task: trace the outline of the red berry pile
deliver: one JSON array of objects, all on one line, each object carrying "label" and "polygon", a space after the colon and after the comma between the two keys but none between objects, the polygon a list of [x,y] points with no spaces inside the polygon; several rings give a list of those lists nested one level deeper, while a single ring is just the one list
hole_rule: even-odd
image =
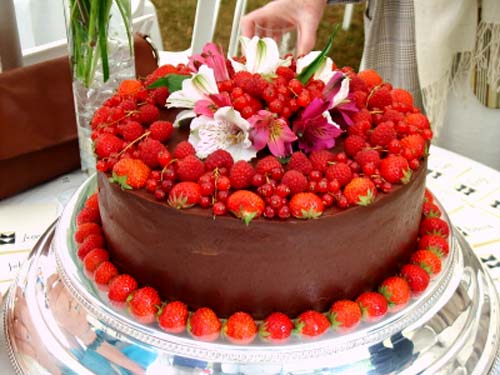
[{"label": "red berry pile", "polygon": [[[263,320],[258,322],[245,312],[235,312],[226,319],[220,319],[210,307],[202,307],[190,312],[189,307],[180,301],[163,301],[154,288],[146,286],[139,286],[133,276],[120,272],[109,258],[101,226],[97,193],[90,196],[76,217],[76,231],[74,235],[77,255],[81,259],[88,277],[94,280],[100,290],[106,290],[110,303],[127,309],[130,315],[140,322],[146,324],[157,323],[159,327],[169,333],[180,334],[187,332],[197,340],[214,341],[221,337],[231,343],[239,345],[251,344],[257,336],[263,341],[275,344],[286,342],[294,335],[307,339],[320,337],[331,329],[340,334],[352,331],[362,321],[370,322],[380,320],[387,314],[403,308],[413,299],[426,290],[430,282],[442,269],[442,259],[449,254],[449,228],[447,222],[440,218],[440,211],[431,194],[426,190],[416,250],[398,274],[387,278],[379,286],[377,290],[364,292],[354,300],[343,300],[335,301],[327,312],[308,310],[293,319],[280,312],[274,312]],[[245,220],[256,213],[264,209],[264,202],[257,193],[246,190],[239,190],[227,198],[227,207]],[[292,200],[296,199],[300,201],[297,205],[302,207],[300,215],[314,216],[322,202],[313,192],[300,192],[293,196]],[[202,189],[196,182],[185,181],[175,185],[188,184],[182,191],[188,191],[192,185]],[[184,205],[192,204],[191,195],[186,195]],[[429,204],[436,209],[428,210]]]},{"label": "red berry pile", "polygon": [[[235,161],[227,151],[218,149],[203,160],[196,156],[195,148],[186,140],[174,143],[174,129],[171,122],[162,120],[161,113],[169,94],[167,87],[148,88],[152,83],[170,74],[189,76],[192,72],[184,65],[160,67],[144,80],[127,80],[122,82],[116,93],[97,110],[91,123],[98,170],[111,175],[111,180],[125,189],[144,189],[154,195],[157,200],[177,209],[184,209],[197,206],[211,210],[213,216],[232,214],[248,223],[255,218],[278,219],[284,220],[293,217],[299,219],[318,218],[329,206],[344,209],[352,206],[372,204],[379,193],[389,193],[395,184],[409,183],[413,171],[419,168],[425,156],[432,133],[428,119],[413,106],[413,98],[406,90],[392,88],[373,69],[355,73],[351,68],[342,68],[343,73],[351,80],[349,100],[355,103],[359,111],[353,113],[338,146],[330,150],[316,150],[307,154],[294,149],[288,158],[282,159],[261,152],[255,161]],[[219,91],[244,118],[249,118],[264,108],[290,125],[298,118],[311,101],[322,96],[325,85],[323,81],[311,79],[305,85],[297,78],[294,60],[290,67],[278,67],[275,77],[271,78],[243,71],[235,73],[230,69],[231,79],[217,82]],[[424,208],[434,214],[440,214],[433,206]]]}]

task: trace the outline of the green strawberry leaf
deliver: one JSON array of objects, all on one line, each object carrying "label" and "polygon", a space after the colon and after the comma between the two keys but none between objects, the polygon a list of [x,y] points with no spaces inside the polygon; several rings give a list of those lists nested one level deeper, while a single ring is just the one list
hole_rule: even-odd
[{"label": "green strawberry leaf", "polygon": [[302,71],[297,77],[300,82],[305,85],[314,74],[321,65],[332,46],[335,37],[340,27],[340,24],[336,24],[333,30],[325,47],[317,57],[306,67]]},{"label": "green strawberry leaf", "polygon": [[374,192],[371,190],[373,189],[369,189],[366,195],[359,196],[357,204],[363,206],[367,206],[374,202],[375,198]]},{"label": "green strawberry leaf", "polygon": [[114,171],[111,178],[109,178],[109,181],[113,183],[117,183],[123,190],[132,190],[132,188],[131,186],[127,184],[127,177],[126,175],[122,176],[117,175]]},{"label": "green strawberry leaf", "polygon": [[191,77],[187,75],[173,74],[168,74],[163,77],[158,79],[146,88],[151,89],[162,87],[167,87],[169,93],[174,93],[172,92],[178,91],[182,89],[182,84],[184,80]]}]

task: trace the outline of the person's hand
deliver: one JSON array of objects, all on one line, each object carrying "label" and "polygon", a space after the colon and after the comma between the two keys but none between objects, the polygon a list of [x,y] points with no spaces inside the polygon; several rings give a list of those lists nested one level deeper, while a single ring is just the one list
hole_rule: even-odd
[{"label": "person's hand", "polygon": [[308,53],[314,46],[316,39],[316,34],[319,23],[323,15],[324,9],[326,5],[326,0],[276,0],[270,2],[264,6],[253,11],[243,17],[241,22],[242,36],[251,37],[256,34],[255,29],[255,25],[271,25],[274,27],[288,27],[293,26],[297,28],[297,52],[298,56]]}]

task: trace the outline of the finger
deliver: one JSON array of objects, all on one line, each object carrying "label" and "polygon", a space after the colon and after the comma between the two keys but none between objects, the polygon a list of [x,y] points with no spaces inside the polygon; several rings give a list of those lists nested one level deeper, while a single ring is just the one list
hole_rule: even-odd
[{"label": "finger", "polygon": [[247,37],[252,37],[255,33],[255,24],[251,17],[247,17],[250,15],[243,17],[241,21],[241,35]]},{"label": "finger", "polygon": [[298,56],[307,54],[309,52],[313,49],[316,41],[316,29],[313,25],[309,24],[303,25],[299,25],[297,36],[297,52]]}]

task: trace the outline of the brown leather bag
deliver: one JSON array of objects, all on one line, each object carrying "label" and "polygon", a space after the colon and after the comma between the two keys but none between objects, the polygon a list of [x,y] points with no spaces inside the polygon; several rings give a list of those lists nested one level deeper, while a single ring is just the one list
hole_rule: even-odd
[{"label": "brown leather bag", "polygon": [[[34,65],[10,70],[0,74],[0,199],[4,198],[68,172],[78,169],[80,164],[76,124],[72,91],[72,82],[68,57],[62,57]],[[144,77],[157,67],[157,57],[156,52],[145,36],[135,34],[135,45],[136,72],[138,77]]]}]

